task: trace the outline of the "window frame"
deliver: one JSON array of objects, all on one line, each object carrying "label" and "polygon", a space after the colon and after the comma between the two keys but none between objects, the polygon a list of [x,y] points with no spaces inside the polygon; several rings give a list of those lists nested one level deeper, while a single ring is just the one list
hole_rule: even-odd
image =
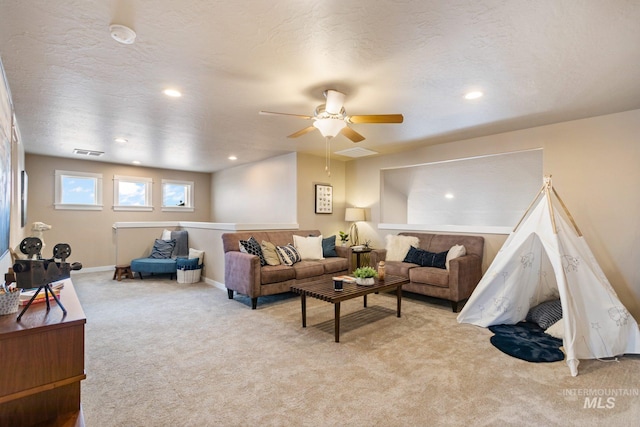
[{"label": "window frame", "polygon": [[[59,210],[103,210],[103,175],[98,173],[81,172],[75,171],[55,170],[55,194],[54,209]],[[81,204],[63,203],[63,186],[62,182],[64,177],[77,178],[91,178],[95,180],[95,198],[95,203],[91,204]]]},{"label": "window frame", "polygon": [[[195,210],[194,203],[194,182],[192,181],[177,180],[167,179],[162,179],[162,198],[161,204],[162,202],[161,210],[165,212],[192,212]],[[184,185],[186,188],[185,195],[184,206],[164,206],[165,196],[165,187],[167,184],[180,185]]]},{"label": "window frame", "polygon": [[[153,211],[152,197],[153,185],[153,179],[148,177],[138,177],[118,175],[114,175],[113,182],[113,193],[114,191],[113,208],[114,211]],[[145,190],[145,205],[119,205],[119,200],[120,190],[119,186],[120,182],[127,182],[139,184],[144,184]]]}]

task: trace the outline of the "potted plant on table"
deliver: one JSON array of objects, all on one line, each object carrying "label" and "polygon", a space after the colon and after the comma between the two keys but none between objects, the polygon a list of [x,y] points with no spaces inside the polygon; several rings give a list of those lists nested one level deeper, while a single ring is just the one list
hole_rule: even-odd
[{"label": "potted plant on table", "polygon": [[356,283],[360,285],[366,285],[370,286],[375,283],[374,278],[377,277],[377,273],[375,269],[366,265],[365,267],[360,267],[353,271],[353,275],[356,279]]},{"label": "potted plant on table", "polygon": [[339,231],[339,236],[341,241],[341,245],[343,246],[347,246],[346,245],[349,240],[349,234],[342,231]]}]

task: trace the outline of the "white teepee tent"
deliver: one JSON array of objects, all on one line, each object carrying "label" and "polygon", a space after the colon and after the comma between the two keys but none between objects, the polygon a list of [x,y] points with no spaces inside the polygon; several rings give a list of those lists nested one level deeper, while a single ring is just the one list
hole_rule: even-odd
[{"label": "white teepee tent", "polygon": [[[564,347],[567,363],[573,376],[577,376],[579,359],[589,359],[611,357],[624,354],[640,353],[640,332],[636,321],[622,304],[598,264],[571,215],[553,187],[550,178],[545,177],[544,184],[525,214],[506,241],[457,318],[459,323],[469,323],[484,327],[501,324],[514,324],[524,320],[530,308],[550,299],[560,298],[563,312],[564,328]],[[573,226],[569,225],[558,209],[558,202]]]}]

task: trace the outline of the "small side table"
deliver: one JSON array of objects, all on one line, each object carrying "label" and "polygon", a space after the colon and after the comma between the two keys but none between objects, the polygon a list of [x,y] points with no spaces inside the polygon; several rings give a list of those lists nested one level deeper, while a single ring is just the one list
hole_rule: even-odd
[{"label": "small side table", "polygon": [[359,268],[364,265],[369,265],[370,261],[369,254],[372,250],[371,248],[366,248],[368,249],[357,250],[359,251],[353,250],[352,253],[355,254],[356,260],[356,268]]},{"label": "small side table", "polygon": [[115,271],[113,276],[113,280],[117,280],[116,279],[121,282],[122,278],[126,278],[133,279],[133,274],[131,270],[130,265],[116,265],[115,267]]}]

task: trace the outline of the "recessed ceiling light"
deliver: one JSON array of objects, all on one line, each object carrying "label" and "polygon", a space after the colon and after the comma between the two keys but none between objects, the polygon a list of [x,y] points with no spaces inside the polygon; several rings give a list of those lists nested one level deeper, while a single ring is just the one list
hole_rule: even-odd
[{"label": "recessed ceiling light", "polygon": [[173,89],[166,89],[162,92],[166,95],[170,97],[181,97],[182,95],[180,91]]},{"label": "recessed ceiling light", "polygon": [[237,160],[237,157],[233,155],[232,155],[228,157],[228,159],[234,161],[232,160]]},{"label": "recessed ceiling light", "polygon": [[464,96],[464,98],[468,100],[477,99],[483,96],[483,92],[479,91],[473,91],[466,93]]},{"label": "recessed ceiling light", "polygon": [[131,162],[133,163],[131,164],[140,165],[141,163],[142,162],[135,160]]},{"label": "recessed ceiling light", "polygon": [[114,141],[120,143],[126,143],[129,141],[125,138],[119,137],[114,138]]},{"label": "recessed ceiling light", "polygon": [[445,196],[445,198],[449,199],[453,199],[454,197],[455,196],[451,193],[446,193]]},{"label": "recessed ceiling light", "polygon": [[109,26],[110,33],[113,39],[122,44],[130,45],[134,43],[136,37],[136,33],[130,28],[123,25],[113,24]]}]

